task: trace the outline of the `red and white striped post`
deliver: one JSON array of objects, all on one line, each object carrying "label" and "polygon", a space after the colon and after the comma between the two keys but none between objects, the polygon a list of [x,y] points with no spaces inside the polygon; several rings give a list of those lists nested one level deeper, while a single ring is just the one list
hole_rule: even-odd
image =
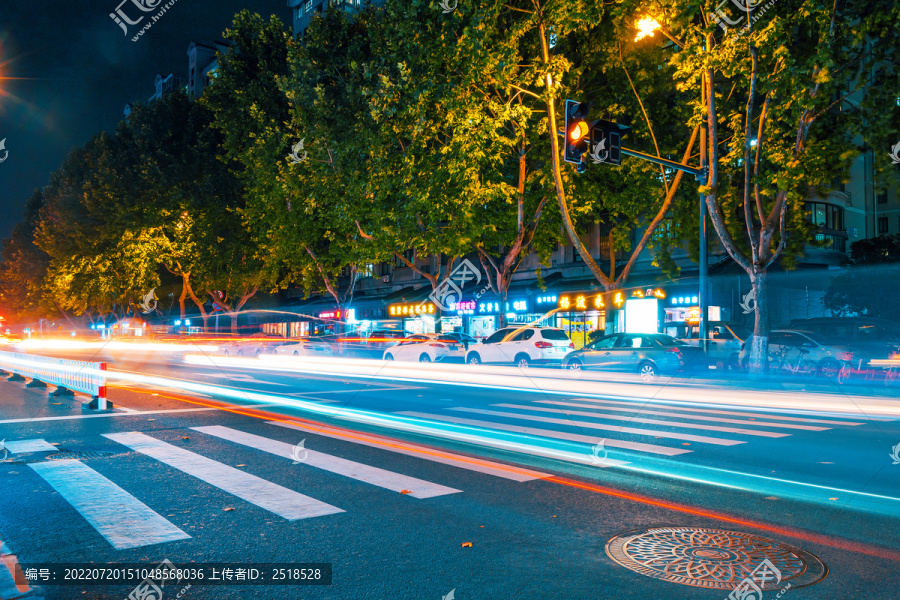
[{"label": "red and white striped post", "polygon": [[[97,409],[101,410],[105,410],[108,408],[107,403],[107,396],[106,377],[104,373],[102,383],[98,389],[98,394],[96,398],[97,402]],[[102,372],[107,370],[107,363],[99,363],[99,368]]]}]

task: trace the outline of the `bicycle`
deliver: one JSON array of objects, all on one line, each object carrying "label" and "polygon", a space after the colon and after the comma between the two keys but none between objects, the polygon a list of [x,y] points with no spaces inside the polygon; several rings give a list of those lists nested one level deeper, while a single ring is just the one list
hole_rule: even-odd
[{"label": "bicycle", "polygon": [[[805,357],[810,351],[797,347],[783,347],[783,349],[775,355],[774,369],[778,372],[785,372],[791,375],[798,375],[804,377],[809,377],[815,375],[817,368],[816,364]],[[788,358],[792,350],[796,350],[796,359]]]}]

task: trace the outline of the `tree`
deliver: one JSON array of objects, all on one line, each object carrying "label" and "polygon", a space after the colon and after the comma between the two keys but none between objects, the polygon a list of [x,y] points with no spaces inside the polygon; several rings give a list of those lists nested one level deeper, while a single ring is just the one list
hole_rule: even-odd
[{"label": "tree", "polygon": [[6,320],[7,324],[14,322],[34,319],[53,314],[57,311],[57,306],[51,302],[46,292],[45,283],[49,261],[49,256],[34,244],[34,235],[39,223],[39,215],[44,202],[42,190],[36,190],[25,205],[24,220],[15,227],[10,238],[3,241],[0,257],[0,313]]},{"label": "tree", "polygon": [[[223,267],[220,256],[227,253],[227,264],[244,265],[235,255],[235,246],[241,255],[254,252],[252,242],[242,227],[240,210],[243,200],[243,189],[229,169],[228,161],[220,159],[217,152],[222,140],[220,132],[212,127],[212,113],[204,103],[191,101],[183,91],[176,90],[149,104],[138,104],[118,129],[116,138],[123,152],[119,162],[120,178],[128,183],[118,200],[117,213],[123,222],[153,229],[159,237],[160,250],[159,261],[170,273],[182,280],[179,301],[181,319],[186,315],[186,299],[190,298],[201,313],[205,325],[208,316],[205,309],[207,292],[223,285],[221,281],[213,283],[212,279],[228,269]],[[201,299],[194,290],[195,285],[200,291]],[[233,272],[230,279],[238,278]]]},{"label": "tree", "polygon": [[[867,140],[881,138],[885,125],[896,115],[896,99],[900,91],[900,75],[892,66],[898,27],[896,19],[898,8],[893,2],[849,2],[827,5],[804,1],[775,2],[764,14],[744,15],[749,27],[737,33],[729,29],[724,35],[700,13],[701,4],[688,2],[678,4],[658,16],[665,26],[681,34],[684,50],[674,57],[680,89],[696,92],[702,99],[694,102],[695,115],[705,125],[710,168],[708,185],[701,187],[715,229],[728,254],[750,277],[757,304],[750,364],[753,371],[760,372],[766,361],[769,329],[767,287],[767,271],[777,260],[790,269],[815,231],[802,209],[811,188],[826,189],[836,176],[843,176],[857,150],[857,134]],[[844,98],[856,94],[863,96],[854,112],[837,111]]]}]

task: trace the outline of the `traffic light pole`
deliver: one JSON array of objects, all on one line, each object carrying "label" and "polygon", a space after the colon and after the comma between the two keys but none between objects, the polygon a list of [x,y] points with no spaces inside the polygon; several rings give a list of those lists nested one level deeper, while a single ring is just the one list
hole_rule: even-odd
[{"label": "traffic light pole", "polygon": [[705,179],[705,167],[698,168],[654,156],[622,147],[620,152],[625,155],[631,156],[652,162],[663,166],[682,171],[689,174],[693,175],[698,179]]}]

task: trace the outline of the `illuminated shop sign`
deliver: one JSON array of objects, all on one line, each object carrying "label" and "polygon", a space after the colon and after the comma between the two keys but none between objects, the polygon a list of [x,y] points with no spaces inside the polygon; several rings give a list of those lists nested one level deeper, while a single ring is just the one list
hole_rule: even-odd
[{"label": "illuminated shop sign", "polygon": [[453,304],[450,304],[449,309],[450,311],[454,311],[460,314],[474,314],[476,307],[476,302],[473,300],[469,301],[464,301]]},{"label": "illuminated shop sign", "polygon": [[699,300],[698,296],[686,296],[676,296],[671,298],[671,303],[677,305],[682,305],[686,306],[698,304]]},{"label": "illuminated shop sign", "polygon": [[[509,313],[524,312],[528,312],[528,304],[527,300],[513,300],[505,303],[505,312]],[[479,302],[477,313],[500,313],[500,302]]]},{"label": "illuminated shop sign", "polygon": [[478,313],[494,313],[499,312],[499,303],[495,302],[483,302],[478,304]]},{"label": "illuminated shop sign", "polygon": [[647,288],[645,289],[640,289],[632,291],[632,297],[639,298],[654,298],[662,299],[666,298],[666,294],[662,289],[658,288]]},{"label": "illuminated shop sign", "polygon": [[389,315],[397,317],[414,317],[420,315],[433,315],[435,312],[435,304],[428,302],[426,303],[409,303],[393,304],[389,306]]},{"label": "illuminated shop sign", "polygon": [[595,292],[571,293],[563,294],[558,297],[557,307],[565,311],[581,311],[604,310],[608,301],[614,308],[622,308],[625,304],[626,300],[630,298],[655,298],[659,299],[667,297],[663,289],[657,288],[646,288],[629,291],[615,291],[607,294]]},{"label": "illuminated shop sign", "polygon": [[605,308],[604,300],[602,293],[574,293],[561,295],[558,299],[558,308],[567,311],[576,311],[601,310]]},{"label": "illuminated shop sign", "polygon": [[543,304],[558,303],[558,295],[543,295],[545,296],[540,296],[536,298],[536,304]]},{"label": "illuminated shop sign", "polygon": [[322,319],[340,319],[341,315],[341,311],[328,311],[326,312],[320,312],[318,316]]}]

